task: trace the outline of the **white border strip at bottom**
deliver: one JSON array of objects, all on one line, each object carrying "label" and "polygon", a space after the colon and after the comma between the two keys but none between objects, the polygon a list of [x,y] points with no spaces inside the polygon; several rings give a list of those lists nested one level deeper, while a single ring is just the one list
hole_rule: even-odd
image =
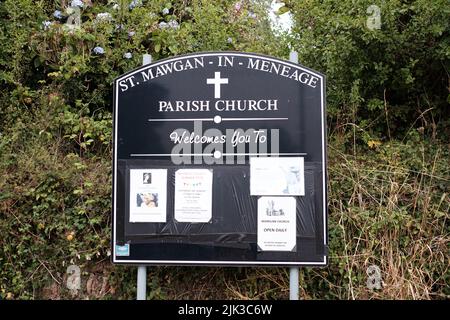
[{"label": "white border strip at bottom", "polygon": [[318,262],[295,262],[265,261],[211,261],[190,261],[180,260],[182,261],[174,260],[120,260],[114,259],[113,261],[114,263],[129,264],[141,264],[143,263],[156,264],[183,265],[181,264],[200,265],[228,265],[232,264],[241,265],[270,265],[274,266],[295,265],[327,265],[327,256],[323,256],[325,260]]}]

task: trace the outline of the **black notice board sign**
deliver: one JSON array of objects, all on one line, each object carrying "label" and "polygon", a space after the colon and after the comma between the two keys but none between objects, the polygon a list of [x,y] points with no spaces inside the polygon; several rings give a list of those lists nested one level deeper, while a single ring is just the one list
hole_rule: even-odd
[{"label": "black notice board sign", "polygon": [[325,121],[325,77],[318,72],[294,63],[262,55],[233,52],[205,52],[174,57],[143,66],[117,78],[114,84],[114,125],[112,261],[119,264],[180,265],[199,265],[322,266],[327,264],[326,134]]}]

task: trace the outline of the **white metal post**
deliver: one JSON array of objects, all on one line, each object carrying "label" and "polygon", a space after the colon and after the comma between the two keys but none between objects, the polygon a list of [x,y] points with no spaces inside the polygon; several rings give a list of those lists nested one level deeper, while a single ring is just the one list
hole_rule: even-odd
[{"label": "white metal post", "polygon": [[[145,266],[138,266],[137,279],[137,300],[146,300],[146,296],[147,276],[147,267]],[[144,54],[143,56],[142,65],[146,65],[151,63],[152,62],[152,58],[150,54]]]},{"label": "white metal post", "polygon": [[[291,267],[289,271],[290,277],[290,300],[299,300],[299,268],[295,267]],[[291,51],[289,56],[289,60],[294,63],[298,63],[298,53],[294,51]]]},{"label": "white metal post", "polygon": [[299,64],[298,63],[298,53],[296,51],[292,51],[290,52],[289,61],[295,63]]},{"label": "white metal post", "polygon": [[146,294],[147,276],[147,270],[146,266],[138,266],[137,283],[137,300],[146,300]]},{"label": "white metal post", "polygon": [[295,267],[291,267],[289,270],[290,276],[290,295],[289,299],[292,300],[299,300],[299,268]]},{"label": "white metal post", "polygon": [[142,64],[143,66],[151,63],[152,61],[152,56],[149,54],[144,54],[143,57],[143,62]]}]

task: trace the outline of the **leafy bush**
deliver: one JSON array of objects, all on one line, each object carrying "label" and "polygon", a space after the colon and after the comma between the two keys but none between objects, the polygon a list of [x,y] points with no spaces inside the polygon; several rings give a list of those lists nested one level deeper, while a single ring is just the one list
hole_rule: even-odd
[{"label": "leafy bush", "polygon": [[[292,1],[287,2],[292,9],[296,24],[292,38],[293,46],[299,53],[299,59],[301,63],[324,72],[327,76],[328,92],[328,112],[330,127],[337,133],[344,134],[352,131],[345,128],[350,125],[366,131],[372,138],[385,140],[405,135],[413,123],[423,127],[431,136],[444,135],[448,138],[450,113],[448,105],[450,101],[448,71],[450,58],[449,15],[450,11],[447,0],[385,1],[360,0],[354,1]],[[370,14],[366,12],[371,5],[376,5],[380,10],[380,29],[369,28]]]}]

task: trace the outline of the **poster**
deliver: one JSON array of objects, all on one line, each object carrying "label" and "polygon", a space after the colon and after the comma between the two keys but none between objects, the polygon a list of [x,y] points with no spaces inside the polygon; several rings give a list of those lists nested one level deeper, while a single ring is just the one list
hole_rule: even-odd
[{"label": "poster", "polygon": [[250,160],[250,191],[251,195],[270,195],[274,196],[278,195],[305,196],[304,167],[304,157],[252,157]]},{"label": "poster", "polygon": [[296,251],[296,199],[293,197],[259,197],[258,202],[257,242],[259,251]]},{"label": "poster", "polygon": [[155,222],[162,223],[166,222],[167,182],[167,169],[130,169],[130,222]]},{"label": "poster", "polygon": [[204,223],[210,222],[212,217],[212,191],[213,175],[212,170],[206,169],[181,169],[176,171],[175,176],[175,220],[179,222]]}]

